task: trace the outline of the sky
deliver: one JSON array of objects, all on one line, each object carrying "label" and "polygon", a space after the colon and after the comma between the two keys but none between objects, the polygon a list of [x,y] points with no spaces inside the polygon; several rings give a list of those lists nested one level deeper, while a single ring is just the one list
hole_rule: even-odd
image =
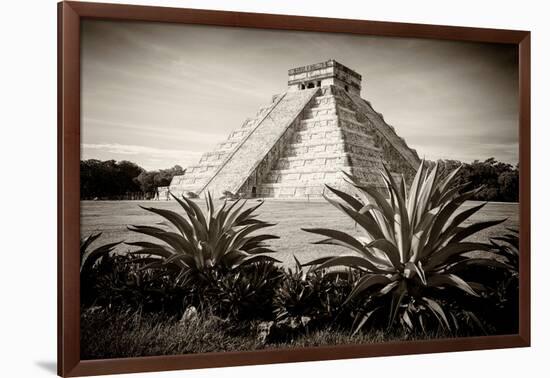
[{"label": "sky", "polygon": [[273,95],[286,91],[288,69],[334,59],[362,75],[362,94],[407,143],[426,159],[455,159],[467,162],[492,158],[515,165],[518,160],[518,64],[516,47],[511,45],[484,44],[421,39],[378,37],[330,33],[319,33],[152,23],[85,20],[82,25],[81,64],[82,89],[81,158],[130,160],[149,170],[196,164],[202,153],[211,150],[263,106],[269,104]]}]

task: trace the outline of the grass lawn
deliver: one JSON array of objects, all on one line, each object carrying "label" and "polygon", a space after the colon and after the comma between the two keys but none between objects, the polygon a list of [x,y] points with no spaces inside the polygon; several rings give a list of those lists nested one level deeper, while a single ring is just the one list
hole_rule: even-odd
[{"label": "grass lawn", "polygon": [[[270,244],[279,252],[274,256],[290,267],[294,265],[293,254],[303,263],[318,257],[348,253],[346,249],[335,246],[311,245],[321,237],[301,231],[300,228],[309,228],[313,227],[334,228],[352,233],[356,231],[353,221],[325,201],[314,201],[310,202],[267,200],[257,212],[261,219],[278,224],[267,231],[281,237]],[[96,245],[119,241],[132,241],[145,240],[146,236],[128,230],[126,225],[151,225],[162,220],[162,218],[139,207],[139,205],[169,209],[181,212],[179,205],[174,201],[81,201],[81,231],[83,238],[94,232],[103,232]],[[487,241],[489,237],[500,235],[505,232],[505,228],[519,228],[519,208],[517,203],[488,203],[485,207],[469,219],[465,224],[494,219],[508,219],[503,223],[478,234],[471,240],[478,241]],[[130,247],[121,244],[117,250],[124,251]],[[470,207],[480,203],[471,201],[463,206]],[[204,209],[204,200],[197,201]],[[254,204],[256,200],[251,200],[249,204]]]},{"label": "grass lawn", "polygon": [[311,347],[327,345],[384,343],[382,342],[419,340],[460,336],[439,332],[426,335],[405,334],[400,332],[377,329],[373,329],[352,335],[350,330],[329,327],[294,334],[284,340],[274,340],[260,341],[255,323],[234,324],[213,316],[201,316],[193,322],[184,323],[158,315],[143,315],[138,312],[111,312],[101,310],[93,313],[85,312],[81,319],[81,358],[87,360],[93,359],[120,358],[198,353],[227,352],[267,349]]}]

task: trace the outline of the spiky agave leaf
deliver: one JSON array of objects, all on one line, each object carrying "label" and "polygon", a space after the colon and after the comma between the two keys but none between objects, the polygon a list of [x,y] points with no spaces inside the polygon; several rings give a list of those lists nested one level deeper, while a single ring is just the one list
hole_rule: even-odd
[{"label": "spiky agave leaf", "polygon": [[154,262],[144,268],[155,268],[161,266],[172,265],[181,270],[181,276],[186,276],[198,273],[202,273],[216,267],[230,269],[243,265],[266,261],[280,262],[274,258],[266,255],[275,251],[268,248],[266,241],[279,238],[270,234],[258,234],[257,232],[274,225],[256,218],[255,212],[263,203],[245,209],[246,201],[237,200],[229,204],[225,200],[217,210],[210,193],[206,193],[206,215],[195,202],[184,196],[181,199],[170,193],[183,210],[183,215],[174,211],[149,207],[141,207],[164,218],[172,227],[168,230],[164,228],[145,226],[128,226],[130,230],[158,239],[163,243],[137,242],[127,244],[140,248],[130,253],[138,255],[150,255],[159,258],[162,264]]},{"label": "spiky agave leaf", "polygon": [[[408,192],[403,179],[398,183],[385,165],[380,173],[387,190],[385,194],[355,181],[353,177],[345,173],[353,191],[349,194],[331,187],[326,187],[336,196],[337,200],[325,197],[327,201],[343,212],[359,226],[365,237],[360,238],[338,230],[318,228],[304,231],[328,237],[316,243],[342,246],[354,251],[355,255],[318,259],[306,265],[315,265],[319,270],[342,266],[363,271],[364,275],[357,283],[348,300],[365,295],[372,300],[371,310],[358,323],[361,327],[374,313],[379,314],[385,312],[372,309],[384,308],[390,326],[397,322],[411,331],[415,325],[424,329],[428,318],[433,318],[442,328],[451,329],[444,298],[451,288],[472,297],[479,294],[473,289],[482,285],[462,279],[459,274],[469,266],[507,268],[491,250],[493,245],[468,241],[469,237],[485,229],[502,223],[505,219],[479,222],[464,227],[463,223],[485,205],[465,207],[464,203],[475,195],[479,189],[463,192],[464,186],[453,184],[460,167],[445,176],[439,174],[437,163],[430,171],[423,160]],[[470,254],[472,250],[476,252],[474,257]]]},{"label": "spiky agave leaf", "polygon": [[507,228],[508,232],[504,235],[500,237],[495,237],[491,238],[491,244],[494,248],[495,253],[505,258],[511,266],[514,274],[517,274],[519,270],[519,231],[515,229]]},{"label": "spiky agave leaf", "polygon": [[102,233],[95,234],[91,234],[86,238],[80,241],[80,273],[85,274],[91,270],[101,258],[103,258],[111,253],[120,242],[109,243],[96,248],[92,250],[89,250],[90,245],[102,235]]}]

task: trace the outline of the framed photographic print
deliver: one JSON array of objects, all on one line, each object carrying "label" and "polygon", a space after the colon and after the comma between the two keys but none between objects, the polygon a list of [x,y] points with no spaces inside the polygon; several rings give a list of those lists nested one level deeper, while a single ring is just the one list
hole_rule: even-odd
[{"label": "framed photographic print", "polygon": [[59,4],[59,176],[59,276],[58,373],[62,376],[88,375],[530,346],[530,32],[517,31],[107,4],[63,2]]}]

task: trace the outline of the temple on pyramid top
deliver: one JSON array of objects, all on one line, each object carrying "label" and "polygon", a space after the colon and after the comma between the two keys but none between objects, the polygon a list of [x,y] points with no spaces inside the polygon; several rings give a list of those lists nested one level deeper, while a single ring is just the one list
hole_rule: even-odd
[{"label": "temple on pyramid top", "polygon": [[296,90],[300,90],[333,85],[343,89],[347,92],[352,93],[356,95],[360,95],[361,89],[361,75],[332,59],[325,62],[304,66],[288,70],[288,87],[289,91]]},{"label": "temple on pyramid top", "polygon": [[187,167],[184,175],[175,176],[167,189],[177,196],[182,194],[204,196],[208,191],[218,198],[228,192],[243,197],[309,199],[331,194],[326,185],[345,191],[349,184],[345,179],[344,172],[365,185],[382,187],[379,171],[384,163],[396,178],[411,181],[420,163],[419,157],[373,107],[370,103],[361,97],[361,74],[331,59],[323,62],[290,69],[288,73],[288,86],[285,92],[273,95],[270,100],[253,115],[247,118],[211,151],[204,153],[195,165]]}]

